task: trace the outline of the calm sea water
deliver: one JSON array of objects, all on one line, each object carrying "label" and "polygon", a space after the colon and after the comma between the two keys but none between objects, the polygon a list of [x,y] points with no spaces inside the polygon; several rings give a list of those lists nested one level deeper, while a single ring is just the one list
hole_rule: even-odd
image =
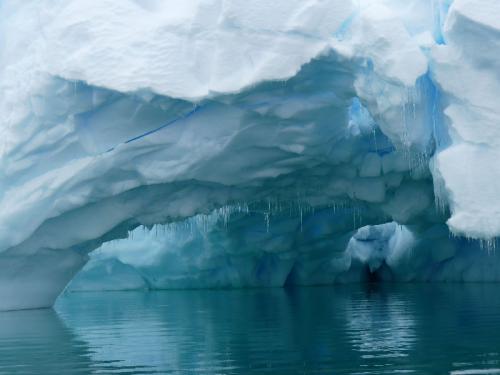
[{"label": "calm sea water", "polygon": [[55,309],[0,313],[0,373],[74,374],[101,373],[147,374],[326,374],[500,374],[500,285],[478,285],[452,285],[346,286],[284,289],[255,289],[251,290],[90,293],[68,294],[59,299]]}]

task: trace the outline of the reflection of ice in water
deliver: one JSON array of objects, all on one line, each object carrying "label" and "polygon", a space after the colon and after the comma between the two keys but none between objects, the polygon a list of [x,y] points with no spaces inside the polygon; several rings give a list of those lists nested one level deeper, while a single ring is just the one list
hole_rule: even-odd
[{"label": "reflection of ice in water", "polygon": [[450,375],[490,375],[500,374],[500,369],[496,368],[492,368],[494,369],[480,369],[464,370],[460,370],[452,371],[451,370]]},{"label": "reflection of ice in water", "polygon": [[346,332],[355,351],[361,352],[361,357],[367,359],[372,358],[407,357],[416,340],[415,323],[410,312],[410,307],[408,301],[403,300],[394,295],[386,295],[377,293],[366,298],[351,300],[346,306]]},{"label": "reflection of ice in water", "polygon": [[[365,374],[400,373],[464,375],[498,373],[500,355],[496,352],[499,344],[498,335],[491,334],[500,330],[500,298],[497,286],[470,286],[465,289],[456,285],[445,286],[429,285],[384,285],[368,291],[362,286],[342,286],[318,288],[181,291],[155,292],[76,293],[65,295],[56,306],[57,313],[66,326],[43,323],[48,329],[38,333],[42,340],[29,357],[48,358],[46,351],[62,352],[61,345],[69,354],[65,356],[67,366],[82,367],[96,373],[124,372],[174,374],[300,374],[304,373]],[[22,354],[33,342],[28,338],[14,343],[23,334],[20,330],[9,331],[12,322],[0,320],[0,349],[0,373],[9,353]],[[30,318],[23,324],[27,335],[42,324]]]},{"label": "reflection of ice in water", "polygon": [[[103,363],[136,370],[144,370],[158,368],[175,367],[178,348],[174,346],[165,348],[164,338],[168,335],[168,328],[154,318],[154,314],[148,312],[144,309],[139,313],[133,304],[126,306],[115,305],[106,301],[105,296],[92,295],[88,298],[89,308],[82,311],[65,306],[67,310],[63,316],[66,323],[71,326],[73,331],[82,341],[87,343],[90,349],[90,357],[93,363]],[[163,355],[157,355],[160,350]]]},{"label": "reflection of ice in water", "polygon": [[129,292],[76,294],[59,302],[60,314],[66,323],[72,327],[73,331],[90,349],[92,362],[99,364],[106,363],[124,369],[143,372],[154,371],[183,374],[187,371],[212,371],[225,373],[233,368],[230,358],[222,358],[221,352],[206,350],[217,348],[212,343],[218,335],[210,329],[211,319],[201,307],[195,293],[174,291],[166,293],[139,293]]},{"label": "reflection of ice in water", "polygon": [[66,327],[53,310],[36,310],[0,312],[0,374],[69,374],[78,369],[80,374],[90,373],[93,364],[89,358],[90,352],[85,342],[81,341],[71,330]]},{"label": "reflection of ice in water", "polygon": [[[99,364],[108,363],[116,367],[140,370],[152,370],[172,373],[201,372],[262,374],[276,366],[276,373],[298,366],[315,366],[325,371],[337,363],[358,368],[369,358],[398,358],[406,355],[414,341],[414,322],[407,311],[409,302],[393,296],[373,295],[367,298],[365,294],[353,292],[336,294],[330,289],[306,289],[287,292],[283,290],[229,291],[175,291],[144,294],[135,293],[85,294],[67,297],[60,306],[63,318],[79,338],[89,346],[92,362]],[[347,324],[337,317],[339,311],[346,311]]]},{"label": "reflection of ice in water", "polygon": [[[124,321],[113,325],[112,329],[99,325],[92,327],[77,327],[74,331],[82,341],[88,343],[91,353],[90,357],[93,363],[101,363],[105,362],[118,365],[122,368],[130,367],[135,369],[146,368],[150,366],[153,368],[165,366],[166,363],[175,363],[175,348],[171,348],[164,352],[164,357],[161,358],[156,355],[157,348],[161,347],[164,333],[162,331],[161,327],[155,327],[152,322]],[[136,350],[137,346],[143,349],[141,350]],[[150,347],[151,351],[145,349]]]}]

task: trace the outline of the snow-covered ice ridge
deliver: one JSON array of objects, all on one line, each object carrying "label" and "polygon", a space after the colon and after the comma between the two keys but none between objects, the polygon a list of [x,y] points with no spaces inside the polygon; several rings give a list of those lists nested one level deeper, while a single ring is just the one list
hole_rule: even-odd
[{"label": "snow-covered ice ridge", "polygon": [[[213,212],[230,228],[214,224],[199,238],[209,238],[210,249],[245,253],[239,269],[252,269],[252,253],[259,252],[276,272],[257,280],[241,272],[213,285],[278,285],[286,282],[317,283],[353,278],[351,272],[339,266],[339,254],[348,254],[350,261],[377,270],[388,264],[394,278],[400,266],[390,255],[411,247],[413,255],[428,238],[426,251],[438,263],[477,244],[454,236],[478,240],[491,249],[500,233],[500,163],[500,110],[496,101],[500,88],[500,3],[495,0],[355,0],[209,1],[111,0],[31,1],[7,0],[0,3],[0,305],[0,309],[50,306],[74,274],[87,262],[88,253],[108,241],[124,238],[137,227],[153,228],[157,224],[201,222]],[[182,285],[152,255],[140,279],[131,276],[130,285]],[[199,246],[179,246],[168,267],[176,260],[191,270],[207,269]],[[408,260],[403,267],[422,273],[422,262]],[[368,237],[384,255],[365,249]],[[262,235],[252,230],[257,224],[265,228]],[[274,256],[276,248],[287,260]]]}]

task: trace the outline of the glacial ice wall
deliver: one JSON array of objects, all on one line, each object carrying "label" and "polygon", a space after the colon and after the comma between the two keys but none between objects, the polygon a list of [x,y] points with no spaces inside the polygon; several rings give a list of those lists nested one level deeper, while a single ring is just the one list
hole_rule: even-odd
[{"label": "glacial ice wall", "polygon": [[[235,220],[243,229],[210,236],[231,254],[239,249],[238,236],[257,237],[242,246],[250,263],[242,262],[240,271],[212,282],[230,285],[300,283],[318,283],[335,280],[336,271],[321,261],[352,247],[350,238],[359,227],[395,222],[411,229],[412,236],[420,237],[436,226],[493,245],[500,228],[497,199],[496,128],[500,115],[494,99],[498,88],[499,4],[492,0],[418,0],[252,1],[83,1],[5,1],[0,3],[0,268],[10,270],[0,275],[0,309],[48,306],[87,259],[87,254],[107,241],[125,237],[136,228],[185,221],[213,211],[249,207],[251,212],[235,212]],[[277,246],[286,259],[276,274],[260,273],[266,282],[253,278],[251,269],[260,268],[260,254]],[[284,224],[283,232],[261,236],[250,229],[260,216]],[[189,245],[171,259],[189,270],[205,250]],[[171,285],[170,274],[155,266],[149,269],[160,284]],[[130,287],[155,282],[130,275]],[[332,207],[343,207],[332,221],[324,218]],[[24,295],[36,288],[36,303]],[[274,255],[263,254],[264,262],[274,262]],[[39,258],[55,266],[40,267]],[[352,260],[362,254],[352,250]],[[312,224],[304,228],[306,215]]]},{"label": "glacial ice wall", "polygon": [[209,215],[200,215],[182,222],[147,229],[140,227],[131,232],[129,238],[107,242],[90,254],[90,260],[68,286],[69,291],[218,288],[264,287],[283,287],[297,285],[320,285],[337,283],[388,282],[500,282],[500,257],[497,252],[487,250],[477,241],[452,236],[444,223],[438,223],[422,228],[418,225],[402,226],[394,222],[363,226],[356,230],[353,222],[359,214],[350,207],[331,207],[317,211],[304,211],[301,218],[287,212],[275,213],[248,211],[222,215],[216,212]]}]

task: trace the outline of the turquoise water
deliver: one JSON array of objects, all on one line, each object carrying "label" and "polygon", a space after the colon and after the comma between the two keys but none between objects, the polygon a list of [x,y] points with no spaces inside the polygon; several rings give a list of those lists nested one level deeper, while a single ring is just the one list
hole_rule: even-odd
[{"label": "turquoise water", "polygon": [[478,285],[456,285],[344,286],[291,289],[255,289],[251,290],[85,293],[68,294],[59,299],[55,309],[0,313],[0,374],[24,373],[53,374],[121,373],[128,374],[156,373],[165,374],[451,374],[500,374],[500,285]]}]

